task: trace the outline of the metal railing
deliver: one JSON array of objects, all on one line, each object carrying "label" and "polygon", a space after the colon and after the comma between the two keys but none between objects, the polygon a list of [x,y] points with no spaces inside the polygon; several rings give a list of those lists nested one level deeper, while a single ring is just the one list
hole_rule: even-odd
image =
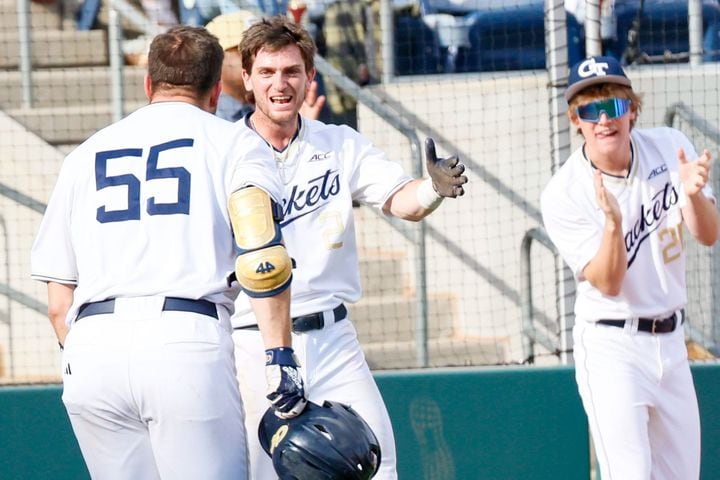
[{"label": "metal railing", "polygon": [[[373,112],[407,138],[409,142],[413,164],[413,173],[416,178],[423,177],[423,161],[421,144],[413,125],[384,102],[376,95],[370,91],[361,87],[320,56],[316,55],[314,60],[317,70],[323,75],[324,79],[331,81],[340,89]],[[418,222],[411,230],[405,222],[390,220],[390,224],[414,244],[415,252],[415,279],[417,287],[417,305],[418,313],[416,327],[416,361],[418,367],[428,367],[428,352],[427,348],[428,330],[427,272],[426,267],[426,246],[427,228],[425,222]]]},{"label": "metal railing", "polygon": [[521,285],[521,306],[523,349],[524,362],[532,364],[535,359],[535,345],[540,344],[552,354],[557,356],[563,364],[570,363],[569,354],[572,350],[570,331],[572,326],[565,316],[560,316],[560,329],[559,338],[552,338],[535,328],[535,311],[533,303],[532,277],[531,270],[531,246],[534,241],[545,247],[557,258],[559,254],[555,246],[543,228],[537,227],[529,230],[525,233],[521,245],[520,271]]},{"label": "metal railing", "polygon": [[[720,147],[720,128],[713,124],[682,102],[677,102],[667,107],[664,117],[664,124],[671,128],[674,124],[677,117],[686,122],[692,128],[698,131],[706,138]],[[716,342],[717,334],[713,334],[710,339],[705,333],[689,324],[686,324],[686,331],[691,340],[701,345],[716,356],[720,356],[720,346]],[[713,278],[720,278],[720,246],[716,245],[712,256],[713,260],[711,264]],[[718,323],[717,319],[720,318],[720,304],[713,302],[711,316],[714,328],[718,328]],[[713,189],[716,195],[720,190],[720,177],[716,174]]]},{"label": "metal railing", "polygon": [[696,129],[706,137],[720,147],[720,129],[708,121],[682,102],[677,102],[667,107],[664,119],[664,124],[669,127],[673,126],[676,117],[679,117],[686,121],[690,126]]}]

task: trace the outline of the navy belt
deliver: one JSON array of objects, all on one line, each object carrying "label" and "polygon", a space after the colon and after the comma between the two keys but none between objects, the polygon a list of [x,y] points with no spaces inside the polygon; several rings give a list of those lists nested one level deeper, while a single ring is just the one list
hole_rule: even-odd
[{"label": "navy belt", "polygon": [[[648,332],[653,334],[664,333],[669,333],[674,331],[678,324],[678,314],[674,313],[666,318],[657,319],[641,318],[638,319],[638,331]],[[623,328],[628,320],[618,320],[602,319],[597,321],[598,324]],[[684,323],[685,315],[684,309],[681,309],[679,313],[680,319],[680,324]]]},{"label": "navy belt", "polygon": [[[166,297],[162,309],[164,311],[179,311],[196,313],[212,317],[218,319],[217,309],[215,304],[206,300],[201,299],[197,300],[173,297]],[[76,322],[85,317],[94,315],[105,314],[110,314],[114,312],[115,302],[115,298],[102,301],[86,303],[79,308],[77,316],[75,320]]]},{"label": "navy belt", "polygon": [[[324,312],[316,312],[311,314],[295,317],[292,318],[292,331],[295,333],[302,333],[314,330],[318,330],[324,328],[325,324],[324,316]],[[343,303],[333,309],[334,321],[338,322],[345,319],[347,316],[347,310]],[[254,324],[252,325],[237,327],[234,330],[258,330],[258,325]]]}]

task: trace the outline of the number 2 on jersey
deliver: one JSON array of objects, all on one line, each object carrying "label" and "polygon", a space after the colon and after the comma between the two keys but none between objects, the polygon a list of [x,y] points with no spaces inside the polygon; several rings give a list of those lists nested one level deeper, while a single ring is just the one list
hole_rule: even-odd
[{"label": "number 2 on jersey", "polygon": [[[95,154],[95,171],[96,187],[97,191],[114,186],[127,186],[127,209],[108,211],[105,205],[98,207],[96,218],[100,223],[118,222],[132,220],[139,220],[141,216],[140,200],[142,181],[132,174],[112,175],[107,175],[107,164],[109,160],[127,157],[143,158],[143,150],[138,148],[130,148],[99,152]],[[172,149],[189,147],[193,146],[193,139],[186,138],[172,141],[150,147],[147,160],[145,180],[150,181],[156,179],[177,179],[177,201],[170,203],[157,203],[154,196],[147,199],[146,211],[150,215],[188,214],[190,198],[190,172],[182,167],[158,168],[158,161],[160,153]]]},{"label": "number 2 on jersey", "polygon": [[[681,223],[675,227],[663,229],[658,233],[660,244],[663,245],[662,250],[664,263],[667,264],[679,258],[683,249],[683,224]],[[669,237],[667,242],[663,239]]]},{"label": "number 2 on jersey", "polygon": [[333,211],[328,212],[323,212],[319,217],[319,222],[323,225],[322,234],[325,246],[327,250],[339,249],[343,246],[342,235],[345,229],[342,218],[339,212]]}]

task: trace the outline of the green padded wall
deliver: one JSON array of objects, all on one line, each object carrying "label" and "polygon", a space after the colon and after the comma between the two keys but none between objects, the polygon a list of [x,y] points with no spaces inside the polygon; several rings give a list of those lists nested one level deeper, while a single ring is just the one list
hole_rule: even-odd
[{"label": "green padded wall", "polygon": [[61,387],[56,385],[33,387],[5,387],[0,389],[0,478],[7,480],[84,480],[90,478],[83,461],[61,399]]},{"label": "green padded wall", "polygon": [[504,368],[431,370],[403,373],[380,373],[376,377],[391,416],[398,446],[398,467],[400,479],[427,480],[471,480],[475,479],[514,480],[571,480],[589,478],[589,455],[587,423],[575,386],[572,368],[540,368],[502,367]]},{"label": "green padded wall", "polygon": [[[377,373],[376,378],[388,406],[395,430],[398,452],[398,469],[401,480],[587,480],[589,476],[588,430],[574,381],[572,367],[541,368],[504,367],[499,368],[429,370]],[[0,387],[0,478],[4,480],[85,480],[89,478],[61,401],[61,385],[48,385],[33,387]],[[693,365],[693,373],[700,406],[703,434],[702,480],[717,480],[720,464],[720,364]]]}]

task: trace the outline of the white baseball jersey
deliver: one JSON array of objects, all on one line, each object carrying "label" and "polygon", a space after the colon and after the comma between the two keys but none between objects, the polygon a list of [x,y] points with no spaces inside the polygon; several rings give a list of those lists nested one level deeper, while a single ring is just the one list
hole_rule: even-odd
[{"label": "white baseball jersey", "polygon": [[[293,271],[291,312],[293,316],[329,311],[343,302],[356,302],[362,296],[352,206],[353,200],[380,209],[394,192],[412,179],[401,168],[356,131],[346,126],[329,125],[302,118],[298,134],[283,152],[275,152],[278,168],[284,184],[282,233],[289,253],[297,264]],[[292,335],[293,348],[299,360],[309,401],[321,404],[325,400],[333,400],[350,405],[366,420],[378,438],[382,452],[382,463],[374,479],[381,480],[397,480],[394,434],[386,407],[365,359],[354,326],[349,318],[317,330]],[[270,404],[266,397],[266,383],[262,359],[263,347],[260,331],[248,329],[237,329],[233,332],[238,379],[245,406],[247,432],[257,432],[260,419]],[[248,441],[252,480],[273,480],[277,478],[270,459],[261,448],[256,435],[248,435]],[[247,305],[247,298],[242,292],[238,298],[236,315],[232,320],[235,327],[257,323]],[[243,119],[243,129],[249,128]]]},{"label": "white baseball jersey", "polygon": [[[582,271],[597,252],[601,241],[605,216],[597,204],[593,180],[593,168],[581,148],[575,151],[549,182],[542,194],[542,214],[547,232],[578,281],[575,315],[585,319],[622,319],[636,317],[652,318],[668,314],[684,306],[687,301],[685,282],[685,256],[683,248],[681,207],[685,197],[678,175],[677,148],[683,148],[689,161],[698,158],[694,147],[681,132],[669,127],[631,131],[633,159],[627,179],[604,175],[604,185],[617,198],[622,214],[622,225],[628,261],[628,269],[621,288],[621,294],[615,297],[606,296],[592,286],[583,276]],[[709,184],[703,189],[704,195],[714,198]]]},{"label": "white baseball jersey", "polygon": [[[248,465],[243,407],[236,378],[229,318],[236,293],[226,282],[236,259],[227,205],[230,192],[253,183],[279,200],[283,192],[271,151],[261,138],[186,102],[157,102],[141,108],[124,119],[98,132],[66,157],[32,251],[32,278],[75,285],[73,304],[65,320],[71,325],[62,355],[63,400],[89,472],[93,478],[160,478],[248,479]],[[210,315],[192,310],[165,308],[167,297],[208,300],[219,307]],[[112,299],[112,310],[75,318],[81,304]]]},{"label": "white baseball jersey", "polygon": [[235,291],[229,290],[226,278],[234,269],[235,256],[227,207],[228,194],[244,185],[255,184],[277,199],[282,197],[282,188],[268,146],[251,130],[238,131],[237,127],[187,103],[163,102],[148,105],[97,133],[68,155],[63,164],[32,251],[32,279],[77,285],[67,322],[71,322],[81,304],[110,298],[158,295],[195,299],[203,298],[232,310]]},{"label": "white baseball jersey", "polygon": [[[331,309],[342,302],[354,303],[360,299],[362,293],[357,253],[352,201],[380,209],[396,190],[411,180],[399,164],[388,160],[385,154],[354,130],[346,126],[328,125],[321,122],[302,118],[300,129],[296,137],[283,152],[275,152],[279,172],[284,184],[282,232],[289,254],[297,263],[293,272],[291,313],[293,317]],[[255,323],[245,296],[242,292],[237,301],[233,327]],[[244,131],[251,130],[244,119],[237,123]]]},{"label": "white baseball jersey", "polygon": [[[628,267],[618,296],[605,296],[584,278],[583,269],[598,252],[606,216],[597,204],[593,179],[593,168],[581,149],[575,151],[549,182],[541,197],[543,218],[549,235],[578,280],[575,310],[577,320],[573,328],[573,351],[576,381],[588,419],[603,479],[666,478],[698,479],[700,463],[700,427],[698,407],[687,357],[682,326],[671,332],[655,334],[638,330],[639,318],[665,318],[684,306],[687,301],[685,283],[685,255],[683,249],[681,207],[686,198],[678,174],[677,148],[683,148],[689,161],[697,157],[694,148],[681,132],[668,128],[631,131],[632,163],[626,179],[603,175],[604,185],[616,198],[620,207]],[[601,319],[625,319],[623,328],[595,323]],[[712,197],[712,190],[707,186],[702,193]]]}]

